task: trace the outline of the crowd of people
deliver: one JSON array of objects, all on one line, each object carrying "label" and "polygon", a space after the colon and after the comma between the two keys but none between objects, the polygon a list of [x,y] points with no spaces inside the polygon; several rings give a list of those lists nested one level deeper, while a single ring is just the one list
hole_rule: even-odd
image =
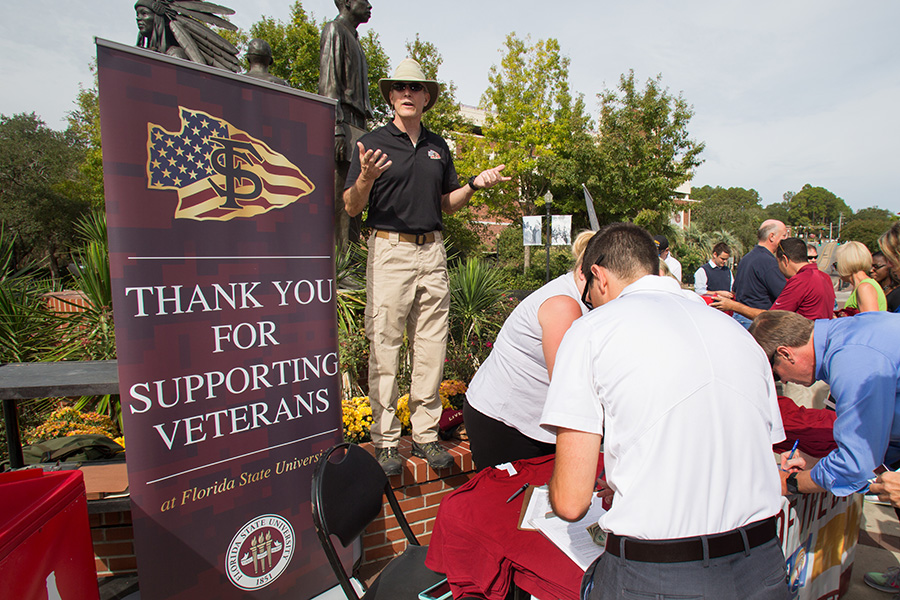
[{"label": "crowd of people", "polygon": [[[788,236],[785,223],[769,219],[759,227],[757,244],[731,272],[732,247],[720,242],[695,274],[695,292],[683,288],[681,265],[672,255],[668,239],[624,222],[579,235],[573,247],[575,268],[528,296],[507,319],[489,356],[471,382],[464,413],[476,468],[556,453],[549,494],[555,515],[572,521],[582,517],[596,492],[613,502],[598,524],[607,533],[606,552],[590,566],[583,581],[583,598],[620,598],[624,588],[641,597],[789,598],[784,559],[774,523],[784,494],[828,491],[840,496],[869,491],[900,505],[900,401],[900,318],[896,314],[900,300],[900,222],[883,235],[874,257],[862,243],[846,242],[836,252],[837,273],[854,289],[838,314],[832,279],[818,268],[818,247]],[[400,347],[405,333],[412,351],[410,407],[414,455],[425,458],[433,469],[446,469],[453,461],[436,436],[441,407],[438,391],[447,340],[449,289],[442,235],[442,214],[457,211],[479,190],[508,181],[501,164],[459,182],[448,143],[422,126],[422,116],[436,101],[440,89],[408,58],[379,87],[395,114],[390,123],[358,139],[342,194],[346,211],[352,218],[368,207],[369,245],[367,273],[366,334],[370,341],[369,394],[373,411],[372,438],[378,461],[388,476],[400,473],[404,459],[398,453],[397,374]],[[834,400],[834,450],[819,460],[802,450],[775,463],[771,448],[785,439],[775,378],[785,385],[824,382]],[[896,573],[872,573],[865,580],[884,590],[895,586]],[[665,359],[648,361],[647,348],[665,348]],[[602,446],[604,474],[596,476]]]},{"label": "crowd of people", "polygon": [[[669,266],[669,241],[629,224],[609,225],[591,237],[584,250],[576,246],[576,270],[534,293],[503,327],[503,347],[492,354],[473,382],[472,406],[489,400],[491,418],[540,444],[521,451],[508,435],[480,426],[484,414],[473,418],[469,434],[477,468],[555,451],[556,461],[550,492],[555,513],[572,521],[583,516],[595,492],[614,501],[599,523],[608,534],[605,554],[591,566],[585,579],[586,598],[614,598],[623,587],[645,594],[704,594],[719,597],[766,598],[789,597],[784,582],[784,558],[775,540],[773,520],[783,494],[829,491],[837,496],[869,492],[900,505],[900,420],[900,317],[894,315],[900,269],[900,223],[881,236],[876,256],[857,241],[841,244],[835,254],[838,277],[852,286],[851,296],[839,312],[833,279],[818,267],[818,246],[787,235],[787,226],[772,219],[760,225],[757,246],[741,260],[734,276],[728,264],[733,251],[725,242],[714,245],[709,261],[696,271],[694,292],[685,293]],[[834,399],[834,450],[819,460],[803,451],[783,454],[780,472],[772,460],[772,447],[785,439],[777,396],[794,385],[805,389],[818,381]],[[540,311],[565,280],[570,302],[581,289],[584,315],[565,319],[563,340],[541,350]],[[866,583],[883,590],[897,589],[900,571],[866,574]],[[642,347],[650,340],[666,350],[666,360],[655,362],[650,375]],[[605,477],[594,481],[602,442]],[[694,300],[706,295],[713,311]],[[542,372],[540,385],[534,385],[535,370]],[[524,383],[529,393],[516,389],[515,382]],[[728,548],[713,553],[703,545]],[[484,452],[493,443],[499,454]]]}]

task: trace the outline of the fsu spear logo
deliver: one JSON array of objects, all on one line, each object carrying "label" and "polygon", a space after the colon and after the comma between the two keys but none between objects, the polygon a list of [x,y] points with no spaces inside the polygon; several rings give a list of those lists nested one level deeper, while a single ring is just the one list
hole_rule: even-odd
[{"label": "fsu spear logo", "polygon": [[181,131],[170,132],[155,124],[148,123],[148,151],[147,174],[148,188],[155,190],[174,190],[178,192],[178,204],[174,218],[227,221],[236,218],[248,218],[289,205],[312,192],[316,187],[295,165],[263,143],[225,121],[203,112],[180,107]]}]

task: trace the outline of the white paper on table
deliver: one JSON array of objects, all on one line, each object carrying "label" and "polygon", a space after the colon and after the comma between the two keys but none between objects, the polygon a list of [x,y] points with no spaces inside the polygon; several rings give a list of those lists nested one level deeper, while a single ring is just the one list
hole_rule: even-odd
[{"label": "white paper on table", "polygon": [[548,517],[547,513],[552,511],[549,500],[549,490],[545,485],[533,489],[529,503],[522,521],[531,525],[533,529],[538,530],[559,548],[584,571],[603,553],[604,547],[595,543],[588,530],[589,526],[596,524],[598,520],[606,511],[602,506],[602,500],[593,494],[591,505],[584,517],[576,522],[568,522],[554,515]]}]

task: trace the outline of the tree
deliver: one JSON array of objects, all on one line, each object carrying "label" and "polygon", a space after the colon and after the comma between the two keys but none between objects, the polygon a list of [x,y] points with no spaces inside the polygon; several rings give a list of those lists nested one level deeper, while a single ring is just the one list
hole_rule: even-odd
[{"label": "tree", "polygon": [[[251,38],[265,39],[272,48],[274,62],[270,69],[271,74],[286,80],[291,87],[314,93],[318,91],[320,40],[321,30],[327,20],[319,24],[307,15],[300,0],[295,0],[290,9],[290,17],[287,23],[265,16],[250,27],[249,32],[221,32],[230,42],[243,49]],[[376,123],[386,122],[388,108],[378,89],[378,80],[387,76],[389,61],[376,33],[370,29],[359,39],[368,62],[369,92]]]},{"label": "tree", "polygon": [[647,81],[643,92],[637,90],[633,70],[626,75],[622,75],[617,90],[607,90],[598,95],[601,103],[599,189],[591,191],[598,203],[598,217],[603,221],[631,221],[640,215],[643,226],[661,227],[668,222],[676,197],[674,189],[691,178],[693,170],[703,162],[698,158],[705,144],[690,139],[687,128],[694,111],[680,95],[675,97],[662,87],[661,75]]},{"label": "tree", "polygon": [[35,113],[10,116],[0,115],[0,218],[7,229],[17,236],[17,252],[20,263],[27,257],[47,258],[53,278],[59,277],[58,251],[65,250],[72,239],[72,223],[90,208],[82,196],[65,193],[78,177],[78,167],[83,157],[83,150],[72,134],[51,130]]},{"label": "tree", "polygon": [[285,22],[266,16],[251,25],[249,31],[220,32],[226,39],[239,48],[244,68],[248,67],[244,53],[249,39],[258,38],[267,41],[272,49],[273,63],[269,69],[270,73],[287,81],[291,87],[309,92],[316,93],[318,88],[320,26],[314,20],[309,18],[300,1],[296,0],[291,4],[289,20]]},{"label": "tree", "polygon": [[870,207],[861,209],[854,214],[849,220],[851,222],[858,220],[880,220],[886,223],[885,228],[886,230],[895,219],[896,221],[896,216],[891,211],[877,207]]},{"label": "tree", "polygon": [[379,80],[389,76],[390,62],[387,54],[381,45],[379,36],[373,29],[369,29],[366,34],[360,37],[360,42],[367,60],[369,85],[369,95],[374,117],[370,128],[386,124],[392,116],[391,108],[381,94],[378,84]]},{"label": "tree", "polygon": [[748,249],[757,244],[756,232],[766,217],[761,204],[761,197],[755,189],[713,187],[708,185],[692,188],[691,198],[700,202],[691,210],[692,222],[705,232],[711,232],[717,230],[725,230],[732,233],[740,242],[742,247]]},{"label": "tree", "polygon": [[873,252],[880,250],[876,241],[886,230],[890,228],[895,218],[891,211],[875,207],[868,207],[860,210],[848,219],[848,221],[843,227],[840,233],[840,241],[858,241],[866,245]]},{"label": "tree", "polygon": [[786,224],[791,224],[791,215],[789,209],[789,202],[787,201],[776,203],[772,203],[765,207],[765,219],[775,219],[781,221]]},{"label": "tree", "polygon": [[852,211],[843,200],[825,188],[812,186],[806,183],[800,191],[787,200],[790,219],[790,224],[797,225],[822,225],[838,222],[842,213],[845,218],[852,215]]},{"label": "tree", "polygon": [[547,191],[553,191],[555,212],[569,212],[585,214],[579,180],[591,171],[590,162],[594,146],[590,132],[592,124],[581,97],[573,97],[569,88],[569,59],[561,54],[559,42],[552,38],[531,43],[530,38],[522,39],[511,33],[506,38],[504,55],[499,66],[492,66],[489,76],[490,85],[482,96],[481,105],[488,113],[482,139],[461,135],[457,142],[458,172],[474,174],[487,167],[502,163],[506,165],[505,173],[513,178],[508,184],[494,188],[476,196],[474,203],[485,203],[493,213],[514,219],[521,215],[535,213]]},{"label": "tree", "polygon": [[857,241],[863,244],[872,252],[880,251],[877,240],[890,226],[890,224],[885,225],[883,221],[876,219],[861,219],[854,220],[842,227],[840,234],[840,242]]},{"label": "tree", "polygon": [[93,209],[104,210],[103,164],[101,143],[99,97],[95,64],[91,66],[93,77],[93,85],[89,88],[80,85],[75,104],[77,108],[68,114],[68,133],[84,150],[84,159],[78,167],[79,176],[70,193],[82,196]]},{"label": "tree", "polygon": [[415,40],[406,42],[407,55],[421,65],[426,78],[438,81],[441,92],[433,107],[423,115],[423,122],[428,129],[442,137],[447,137],[452,133],[460,131],[466,124],[460,113],[460,104],[456,99],[456,84],[452,81],[444,82],[439,79],[438,70],[443,61],[442,57],[433,43],[421,40],[417,32]]}]

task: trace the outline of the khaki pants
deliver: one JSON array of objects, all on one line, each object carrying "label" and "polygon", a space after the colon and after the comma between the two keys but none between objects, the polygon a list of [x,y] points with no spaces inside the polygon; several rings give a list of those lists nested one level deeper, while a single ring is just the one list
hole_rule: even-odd
[{"label": "khaki pants", "polygon": [[395,447],[398,443],[402,427],[396,415],[398,392],[396,378],[404,330],[408,334],[412,374],[409,405],[414,442],[421,444],[437,440],[438,423],[441,413],[441,401],[438,393],[446,351],[450,299],[445,250],[440,232],[435,232],[435,241],[422,245],[402,241],[394,234],[390,239],[378,238],[373,231],[368,243],[367,296],[365,327],[370,344],[369,377],[369,397],[373,414],[371,434],[375,448]]}]

